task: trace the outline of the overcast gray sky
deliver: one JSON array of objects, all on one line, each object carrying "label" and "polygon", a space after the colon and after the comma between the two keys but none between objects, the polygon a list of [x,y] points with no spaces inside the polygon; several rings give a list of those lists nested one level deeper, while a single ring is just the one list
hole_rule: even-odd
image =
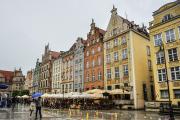
[{"label": "overcast gray sky", "polygon": [[21,67],[24,73],[35,66],[36,59],[41,57],[44,51],[44,46],[49,42],[51,50],[59,51],[62,50],[68,50],[70,46],[74,43],[77,37],[81,37],[85,38],[90,28],[91,19],[94,18],[96,25],[101,28],[106,29],[108,23],[110,18],[110,11],[112,8],[113,4],[117,7],[119,15],[123,17],[127,14],[127,18],[131,21],[135,21],[136,24],[140,24],[145,23],[148,27],[148,22],[152,20],[152,12],[156,10],[161,6],[167,3],[176,0],[0,0],[0,69],[9,70],[15,70],[13,69]]}]

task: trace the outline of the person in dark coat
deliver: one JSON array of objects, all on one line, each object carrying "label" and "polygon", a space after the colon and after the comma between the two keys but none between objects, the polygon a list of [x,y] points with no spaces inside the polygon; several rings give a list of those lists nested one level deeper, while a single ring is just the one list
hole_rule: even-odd
[{"label": "person in dark coat", "polygon": [[42,117],[41,109],[42,105],[41,97],[40,97],[36,100],[35,104],[36,102],[36,118],[34,119],[37,119],[37,117],[38,111],[41,119]]}]

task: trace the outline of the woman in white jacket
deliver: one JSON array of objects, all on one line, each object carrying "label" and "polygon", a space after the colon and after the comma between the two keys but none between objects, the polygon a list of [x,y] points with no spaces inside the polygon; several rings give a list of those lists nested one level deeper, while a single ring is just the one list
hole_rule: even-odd
[{"label": "woman in white jacket", "polygon": [[32,113],[35,109],[35,104],[34,99],[33,99],[30,104],[30,115],[31,117]]}]

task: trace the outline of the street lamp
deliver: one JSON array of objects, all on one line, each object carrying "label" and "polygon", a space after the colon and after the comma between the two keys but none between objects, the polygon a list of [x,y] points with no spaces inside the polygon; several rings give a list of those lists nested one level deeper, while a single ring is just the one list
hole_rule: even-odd
[{"label": "street lamp", "polygon": [[165,43],[161,42],[160,49],[160,51],[162,51],[164,55],[164,62],[165,68],[166,80],[168,92],[168,98],[169,108],[169,112],[170,120],[174,120],[174,115],[172,105],[170,96],[170,92],[169,83],[167,70],[166,57],[164,46],[164,44]]}]

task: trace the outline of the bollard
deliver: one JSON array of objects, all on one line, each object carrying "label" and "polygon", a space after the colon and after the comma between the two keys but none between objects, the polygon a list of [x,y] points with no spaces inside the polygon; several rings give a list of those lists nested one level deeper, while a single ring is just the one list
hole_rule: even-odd
[{"label": "bollard", "polygon": [[71,110],[69,108],[69,117],[71,117]]},{"label": "bollard", "polygon": [[99,114],[97,110],[96,115],[98,118],[98,114]]},{"label": "bollard", "polygon": [[86,120],[89,120],[89,113],[86,113]]},{"label": "bollard", "polygon": [[118,116],[116,112],[115,114],[115,118],[119,117]]}]

